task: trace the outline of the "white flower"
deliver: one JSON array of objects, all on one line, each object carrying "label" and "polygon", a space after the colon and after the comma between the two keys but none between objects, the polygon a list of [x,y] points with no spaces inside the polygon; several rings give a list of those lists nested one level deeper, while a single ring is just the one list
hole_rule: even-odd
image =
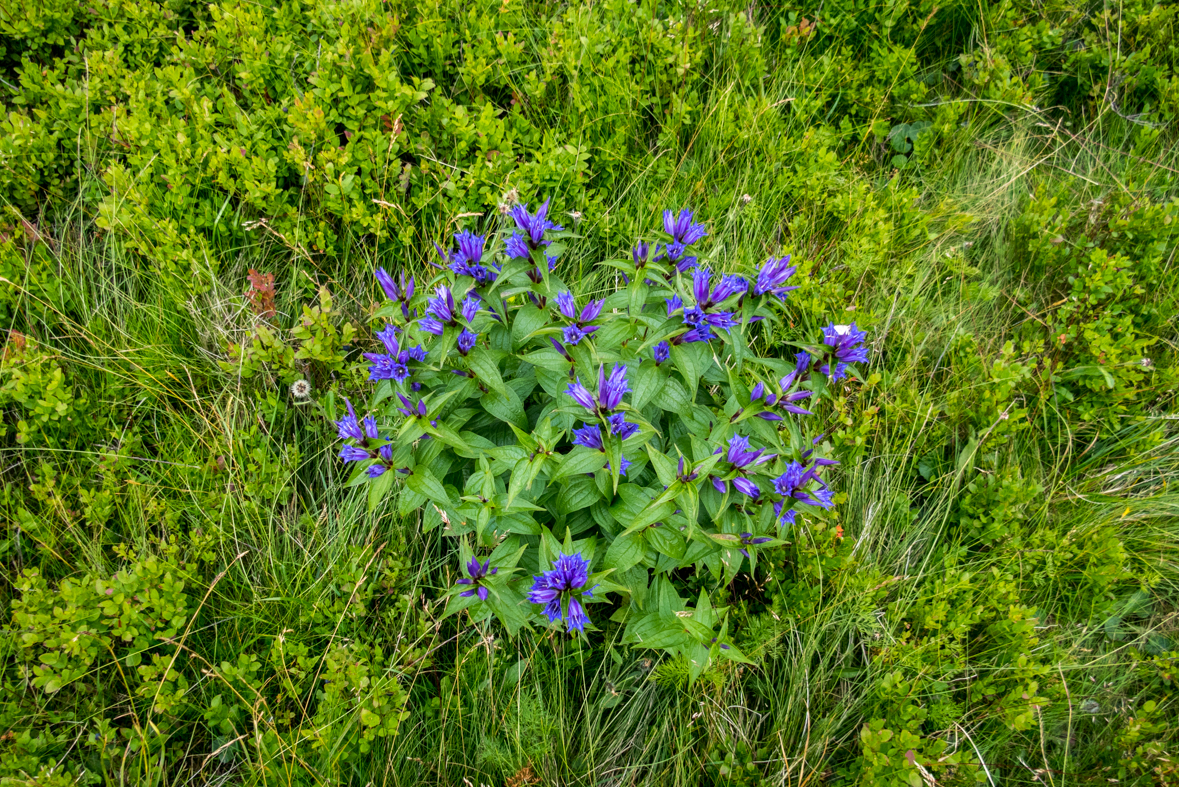
[{"label": "white flower", "polygon": [[305,379],[299,379],[290,385],[290,391],[292,396],[297,399],[304,399],[308,397],[311,391],[311,383]]}]

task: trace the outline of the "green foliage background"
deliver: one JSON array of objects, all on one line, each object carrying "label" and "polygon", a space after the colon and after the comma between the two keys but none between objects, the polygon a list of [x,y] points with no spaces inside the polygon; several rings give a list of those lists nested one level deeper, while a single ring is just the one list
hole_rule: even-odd
[{"label": "green foliage background", "polygon": [[[1177,7],[1171,4],[858,0],[790,5],[656,2],[183,2],[0,0],[0,320],[7,331],[0,371],[0,555],[7,636],[0,638],[0,783],[666,784],[1174,784],[1179,536],[1175,418]],[[792,251],[803,286],[791,296],[792,331],[854,319],[873,336],[871,376],[814,417],[838,450],[839,524],[807,527],[753,578],[729,587],[738,644],[757,664],[720,666],[689,687],[684,663],[648,660],[607,638],[593,648],[443,622],[435,600],[457,575],[449,544],[344,487],[323,410],[328,396],[362,390],[378,298],[372,268],[420,270],[451,231],[492,226],[505,202],[547,198],[577,231],[561,273],[591,295],[602,280],[592,261],[622,253],[669,208],[690,204],[712,225],[704,251],[719,269]],[[246,277],[250,268],[275,274],[275,317],[262,316]],[[288,392],[297,378],[312,382],[309,400]]]}]

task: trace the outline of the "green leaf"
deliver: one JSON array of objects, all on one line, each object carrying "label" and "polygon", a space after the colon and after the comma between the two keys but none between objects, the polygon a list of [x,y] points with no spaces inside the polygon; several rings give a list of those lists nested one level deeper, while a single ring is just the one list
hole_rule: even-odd
[{"label": "green leaf", "polygon": [[470,371],[476,375],[476,379],[481,383],[507,396],[506,389],[496,361],[486,348],[479,347],[472,351],[468,356],[467,360]]},{"label": "green leaf", "polygon": [[651,400],[653,404],[663,410],[675,413],[686,413],[691,406],[691,397],[681,381],[673,376],[668,376],[658,388]]},{"label": "green leaf", "polygon": [[693,348],[704,343],[696,343],[685,345],[673,345],[670,349],[672,361],[683,376],[689,390],[696,388],[699,378],[703,371],[702,364],[698,363],[697,355]]},{"label": "green leaf", "polygon": [[517,311],[512,328],[512,334],[514,346],[519,349],[530,336],[548,324],[548,315],[531,304],[527,304]]},{"label": "green leaf", "polygon": [[442,484],[429,470],[419,465],[409,477],[406,483],[408,488],[428,499],[447,507],[453,507],[453,503]]},{"label": "green leaf", "polygon": [[665,616],[659,613],[650,613],[632,618],[626,627],[622,641],[627,644],[632,644],[641,648],[666,649],[684,645],[689,642],[682,621],[674,616]]},{"label": "green leaf", "polygon": [[522,429],[527,429],[528,425],[522,402],[514,390],[506,386],[503,391],[489,391],[480,398],[480,402],[486,411],[500,420],[509,423],[514,424]]},{"label": "green leaf", "polygon": [[557,514],[564,515],[586,508],[602,496],[592,479],[586,476],[574,476],[563,483],[554,502],[554,508]]},{"label": "green leaf", "polygon": [[632,406],[637,410],[641,410],[646,404],[650,402],[664,384],[666,376],[662,369],[655,365],[653,361],[646,361],[635,370],[632,382]]},{"label": "green leaf", "polygon": [[572,363],[554,349],[541,349],[521,355],[520,360],[538,367],[561,373],[567,373]]},{"label": "green leaf", "polygon": [[672,526],[665,524],[658,527],[649,527],[643,531],[650,546],[660,553],[678,561],[684,556],[686,545],[681,535]]},{"label": "green leaf", "polygon": [[606,460],[605,456],[602,452],[582,446],[577,446],[570,453],[565,455],[560,465],[550,474],[550,479],[554,481],[575,474],[592,473],[603,468]]},{"label": "green leaf", "polygon": [[379,504],[394,488],[394,481],[396,477],[396,472],[388,470],[372,481],[368,488],[368,511],[373,512]]},{"label": "green leaf", "polygon": [[616,538],[607,550],[602,568],[612,568],[619,572],[626,571],[640,562],[644,556],[647,549],[642,532]]}]

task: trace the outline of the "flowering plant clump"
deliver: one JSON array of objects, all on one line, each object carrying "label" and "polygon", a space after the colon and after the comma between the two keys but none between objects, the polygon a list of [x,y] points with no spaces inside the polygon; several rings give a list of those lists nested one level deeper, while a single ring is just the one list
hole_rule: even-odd
[{"label": "flowering plant clump", "polygon": [[449,593],[447,615],[466,609],[477,619],[497,618],[511,634],[526,626],[554,627],[586,637],[609,620],[625,625],[624,642],[685,655],[696,677],[712,658],[746,659],[729,641],[725,609],[712,607],[706,588],[691,605],[678,594],[689,575],[695,586],[725,585],[768,550],[780,547],[801,513],[822,517],[834,501],[821,472],[835,461],[821,456],[822,437],[810,432],[807,406],[869,355],[856,326],[828,326],[817,344],[802,343],[785,358],[759,356],[751,343],[779,320],[795,269],[787,257],[773,258],[744,275],[711,271],[691,248],[707,234],[690,211],[664,212],[664,242],[637,244],[629,259],[601,263],[620,270],[620,286],[597,300],[576,295],[555,271],[565,232],[547,218],[548,202],[532,214],[521,204],[508,213],[512,225],[497,238],[459,232],[454,251],[440,250],[439,271],[428,283],[375,271],[388,302],[376,314],[388,322],[377,335],[385,351],[365,354],[375,389],[362,419],[350,401],[336,426],[344,444],[340,457],[355,464],[352,484],[368,483],[371,505],[398,489],[401,512],[422,511],[423,527],[458,539],[459,575]]}]

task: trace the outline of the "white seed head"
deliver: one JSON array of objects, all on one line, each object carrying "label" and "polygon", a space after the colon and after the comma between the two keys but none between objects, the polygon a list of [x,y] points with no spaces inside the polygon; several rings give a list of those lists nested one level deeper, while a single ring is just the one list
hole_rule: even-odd
[{"label": "white seed head", "polygon": [[305,379],[300,379],[291,384],[290,391],[292,396],[297,399],[305,399],[310,395],[311,389],[311,383]]}]

